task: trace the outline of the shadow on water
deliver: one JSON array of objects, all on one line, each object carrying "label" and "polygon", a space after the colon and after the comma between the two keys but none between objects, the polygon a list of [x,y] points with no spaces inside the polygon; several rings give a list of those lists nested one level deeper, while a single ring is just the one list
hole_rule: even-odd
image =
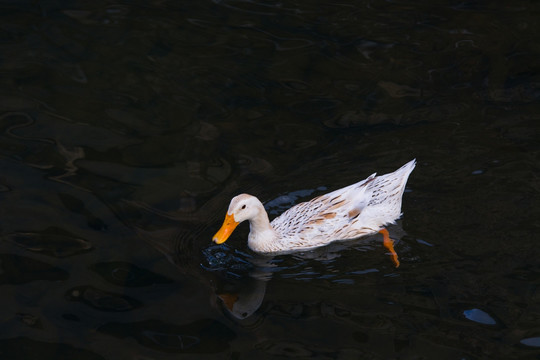
[{"label": "shadow on water", "polygon": [[[540,95],[538,4],[491,2],[278,2],[224,0],[207,2],[155,1],[141,3],[24,1],[0,3],[0,359],[221,358],[435,358],[439,359],[540,358],[539,225],[539,105]],[[413,157],[419,159],[404,196],[402,220],[390,229],[402,264],[395,270],[377,236],[332,245],[315,251],[263,259],[246,248],[247,226],[240,226],[225,246],[215,246],[210,239],[221,223],[231,197],[242,192],[252,193],[264,202],[272,218],[294,204],[363,179],[370,174],[390,172]]]}]

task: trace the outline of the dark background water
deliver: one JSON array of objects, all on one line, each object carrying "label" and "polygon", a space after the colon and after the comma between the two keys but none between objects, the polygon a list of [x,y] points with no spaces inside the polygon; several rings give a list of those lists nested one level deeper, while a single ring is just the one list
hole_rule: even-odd
[{"label": "dark background water", "polygon": [[[0,359],[143,359],[218,358],[417,359],[540,358],[539,142],[540,124],[540,3],[523,1],[343,1],[339,2],[222,0],[127,2],[0,1]],[[414,157],[419,161],[404,195],[402,220],[391,229],[402,264],[395,270],[376,236],[303,254],[261,259],[246,248],[247,225],[241,226],[225,246],[214,246],[209,239],[220,226],[231,196],[249,191],[266,203],[272,217],[293,204],[362,179],[374,172],[388,173]]]}]

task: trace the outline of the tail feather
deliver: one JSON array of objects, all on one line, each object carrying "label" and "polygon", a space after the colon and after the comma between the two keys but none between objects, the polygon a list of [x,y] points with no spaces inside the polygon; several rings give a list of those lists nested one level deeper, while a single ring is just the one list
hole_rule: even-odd
[{"label": "tail feather", "polygon": [[369,209],[370,218],[380,219],[383,225],[387,223],[392,223],[401,216],[401,210],[402,198],[409,175],[415,167],[416,160],[414,159],[395,171],[391,173],[376,177],[373,181],[369,183],[366,192],[369,199],[366,208]]}]

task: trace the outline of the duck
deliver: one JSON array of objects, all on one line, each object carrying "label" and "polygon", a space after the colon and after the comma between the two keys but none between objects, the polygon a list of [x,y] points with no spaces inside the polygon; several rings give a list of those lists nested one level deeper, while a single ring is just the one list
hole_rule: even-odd
[{"label": "duck", "polygon": [[395,266],[399,267],[400,263],[391,238],[385,226],[393,223],[401,217],[402,198],[408,178],[416,165],[416,158],[391,173],[379,176],[375,173],[358,182],[293,206],[270,222],[263,204],[257,197],[245,193],[236,196],[231,200],[223,224],[212,239],[217,244],[224,244],[239,224],[245,221],[249,221],[250,229],[248,237],[248,247],[254,252],[264,254],[277,254],[304,251],[328,245],[330,242],[356,239],[364,236],[380,233],[383,237],[383,245],[387,248]]}]

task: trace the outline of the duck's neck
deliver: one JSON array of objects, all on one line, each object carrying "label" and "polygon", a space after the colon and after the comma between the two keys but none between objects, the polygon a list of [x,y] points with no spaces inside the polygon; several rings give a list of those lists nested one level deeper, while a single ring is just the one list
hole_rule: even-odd
[{"label": "duck's neck", "polygon": [[250,232],[248,238],[248,245],[253,251],[260,252],[271,252],[274,244],[277,239],[277,236],[274,230],[270,224],[268,216],[261,204],[261,209],[254,218],[249,219],[250,228]]}]

